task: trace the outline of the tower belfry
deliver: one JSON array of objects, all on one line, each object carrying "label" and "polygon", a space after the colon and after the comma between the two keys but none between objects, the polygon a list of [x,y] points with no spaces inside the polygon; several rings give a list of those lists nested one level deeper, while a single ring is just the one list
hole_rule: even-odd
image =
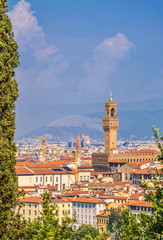
[{"label": "tower belfry", "polygon": [[104,138],[105,146],[105,153],[110,154],[114,148],[115,149],[117,146],[117,132],[119,124],[119,121],[117,115],[117,103],[113,101],[112,97],[112,93],[110,90],[110,97],[108,102],[105,102],[105,116],[103,119]]}]

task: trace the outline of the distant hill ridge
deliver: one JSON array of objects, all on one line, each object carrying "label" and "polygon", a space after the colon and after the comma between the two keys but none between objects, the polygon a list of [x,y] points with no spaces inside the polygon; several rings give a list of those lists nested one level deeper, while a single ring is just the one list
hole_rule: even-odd
[{"label": "distant hill ridge", "polygon": [[[24,135],[23,137],[27,137],[36,138],[43,135],[49,136],[50,139],[59,141],[64,140],[69,140],[76,137],[79,134],[83,134],[88,135],[94,139],[103,140],[102,117],[104,116],[104,112],[99,112],[82,115],[73,115],[64,117],[53,121]],[[120,124],[118,134],[118,138],[129,139],[132,135],[132,138],[137,139],[143,139],[141,138],[149,139],[153,136],[152,129],[153,124],[163,130],[163,109],[161,110],[134,110],[118,111],[118,115]]]}]

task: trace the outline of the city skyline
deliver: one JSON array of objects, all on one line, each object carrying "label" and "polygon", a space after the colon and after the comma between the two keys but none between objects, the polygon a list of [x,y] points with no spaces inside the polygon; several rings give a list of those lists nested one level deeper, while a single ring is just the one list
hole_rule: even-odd
[{"label": "city skyline", "polygon": [[[117,103],[142,101],[157,98],[162,98],[162,93],[163,83],[162,79],[163,73],[163,50],[162,46],[163,34],[162,26],[163,22],[162,9],[163,5],[162,1],[144,1],[142,2],[126,0],[123,4],[119,1],[85,1],[50,1],[48,4],[43,1],[27,1],[23,0],[17,1],[9,0],[9,15],[11,19],[15,36],[19,46],[20,58],[20,67],[16,70],[19,87],[19,97],[17,103],[17,131],[19,135],[34,129],[61,117],[71,114],[70,111],[65,111],[58,107],[54,107],[54,105],[61,104],[74,104],[103,103],[108,99],[110,89],[113,93],[113,98]],[[48,113],[51,106],[50,113],[54,108],[54,114]]]}]

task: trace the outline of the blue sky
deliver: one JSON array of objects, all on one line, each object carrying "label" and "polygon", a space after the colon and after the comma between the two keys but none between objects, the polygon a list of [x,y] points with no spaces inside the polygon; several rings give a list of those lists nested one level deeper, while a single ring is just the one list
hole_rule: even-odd
[{"label": "blue sky", "polygon": [[19,83],[20,93],[18,104],[26,104],[30,105],[60,103],[79,103],[104,102],[108,97],[111,88],[114,98],[120,102],[136,101],[154,98],[162,98],[163,80],[163,0],[73,0],[37,0],[25,1],[9,0],[10,16],[21,56],[21,64],[17,71],[17,78]]}]

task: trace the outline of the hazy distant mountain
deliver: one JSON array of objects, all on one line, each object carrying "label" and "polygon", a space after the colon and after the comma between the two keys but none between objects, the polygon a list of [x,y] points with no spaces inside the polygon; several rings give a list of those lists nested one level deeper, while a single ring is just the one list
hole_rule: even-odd
[{"label": "hazy distant mountain", "polygon": [[[24,137],[30,137],[34,138],[40,136],[45,135],[52,139],[63,140],[69,140],[76,137],[79,134],[83,134],[88,135],[94,139],[103,140],[102,119],[105,113],[101,112],[92,113],[83,115],[79,115],[67,116],[57,120],[52,121],[46,125],[39,128],[24,135]],[[120,124],[118,135],[119,138],[127,139],[131,138],[133,139],[150,138],[153,134],[151,128],[153,124],[163,130],[163,110],[155,110],[151,111],[147,110],[136,110],[134,111],[118,111],[118,115]]]}]

